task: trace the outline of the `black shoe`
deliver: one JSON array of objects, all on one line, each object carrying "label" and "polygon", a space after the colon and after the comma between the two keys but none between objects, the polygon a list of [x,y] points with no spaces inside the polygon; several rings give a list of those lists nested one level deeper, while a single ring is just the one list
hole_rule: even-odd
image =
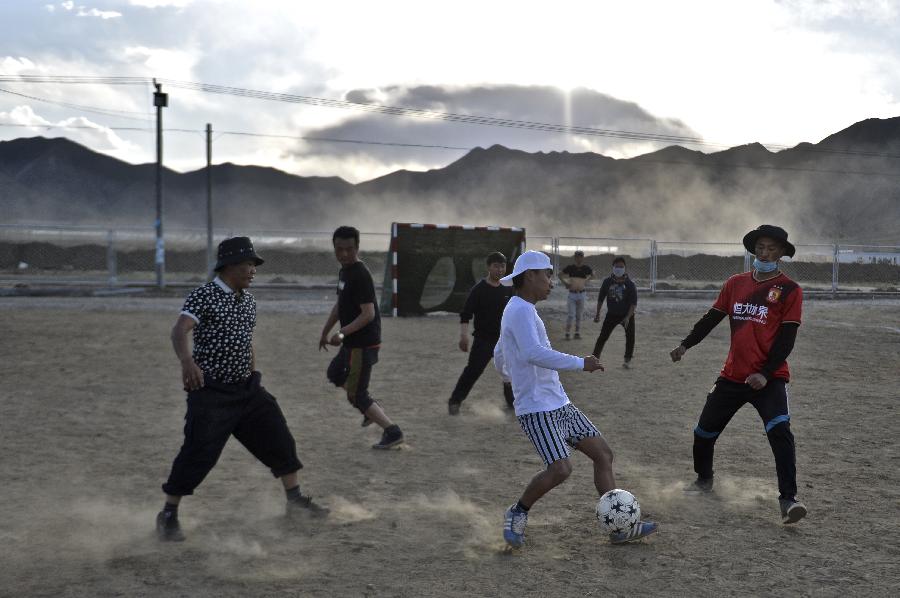
[{"label": "black shoe", "polygon": [[783,524],[790,524],[795,523],[806,516],[808,511],[805,505],[793,498],[788,499],[784,498],[779,498],[779,502]]},{"label": "black shoe", "polygon": [[449,415],[454,416],[459,414],[460,410],[461,403],[451,400],[448,401],[448,411]]},{"label": "black shoe", "polygon": [[296,500],[288,500],[286,506],[286,513],[289,518],[301,516],[308,516],[316,518],[324,518],[328,516],[330,512],[328,508],[320,505],[313,501],[310,496],[302,495]]},{"label": "black shoe", "polygon": [[158,537],[161,541],[165,541],[180,542],[186,539],[180,528],[176,513],[171,511],[162,511],[157,515],[156,522],[156,529]]},{"label": "black shoe", "polygon": [[684,489],[685,494],[707,494],[713,491],[713,486],[714,478],[704,478],[698,477],[695,481]]},{"label": "black shoe", "polygon": [[514,396],[511,384],[505,382],[503,386],[504,397],[508,408],[510,409],[514,409]]},{"label": "black shoe", "polygon": [[582,338],[579,332],[575,332],[577,333],[574,333],[574,339],[580,339]]},{"label": "black shoe", "polygon": [[403,434],[398,425],[392,425],[384,430],[380,441],[371,447],[374,449],[390,449],[403,443],[404,439]]}]

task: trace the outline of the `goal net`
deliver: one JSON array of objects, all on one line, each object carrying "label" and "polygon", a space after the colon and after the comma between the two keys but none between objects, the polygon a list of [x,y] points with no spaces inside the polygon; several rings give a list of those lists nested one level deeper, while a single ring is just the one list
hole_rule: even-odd
[{"label": "goal net", "polygon": [[503,227],[392,223],[390,251],[386,264],[381,307],[383,314],[397,316],[413,316],[438,311],[461,312],[471,287],[486,274],[486,258],[491,253],[499,251],[508,259],[508,269],[525,247],[525,229]]}]

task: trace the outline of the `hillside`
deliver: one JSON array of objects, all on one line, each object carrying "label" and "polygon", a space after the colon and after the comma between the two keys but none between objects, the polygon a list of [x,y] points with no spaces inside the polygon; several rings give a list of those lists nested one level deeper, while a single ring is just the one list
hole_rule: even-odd
[{"label": "hillside", "polygon": [[[798,240],[900,244],[900,118],[861,121],[820,141],[772,153],[757,142],[710,154],[675,146],[629,159],[617,160],[593,153],[529,153],[500,146],[477,148],[445,167],[424,172],[400,171],[354,185],[335,177],[302,177],[258,166],[214,165],[212,171],[216,225],[264,229],[329,230],[339,223],[353,223],[366,230],[386,230],[392,220],[517,225],[539,234],[594,236],[639,236],[678,240],[729,241],[760,222],[781,222]],[[37,138],[0,142],[0,204],[5,222],[55,222],[114,225],[151,225],[155,214],[154,168],[152,164],[133,165],[99,154],[65,139]],[[165,225],[201,226],[205,223],[206,171],[183,172],[164,171]],[[253,213],[252,224],[247,222],[248,210]]]}]

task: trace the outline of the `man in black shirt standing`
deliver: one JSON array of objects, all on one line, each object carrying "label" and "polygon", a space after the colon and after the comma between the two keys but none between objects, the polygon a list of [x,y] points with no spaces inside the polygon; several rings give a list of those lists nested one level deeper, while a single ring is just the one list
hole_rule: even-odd
[{"label": "man in black shirt standing", "polygon": [[[500,278],[506,274],[507,261],[503,253],[495,252],[487,257],[487,277],[478,282],[470,291],[463,309],[460,313],[460,332],[459,347],[462,352],[469,352],[468,363],[461,374],[448,402],[449,415],[458,415],[461,405],[493,356],[493,352],[500,335],[500,325],[504,308],[512,294],[512,288],[500,285]],[[513,400],[511,384],[503,383],[504,394],[508,407],[512,408]],[[470,352],[469,343],[468,324],[474,315],[473,339]]]},{"label": "man in black shirt standing", "polygon": [[[167,541],[185,540],[178,521],[178,507],[183,496],[191,495],[216,463],[229,437],[233,435],[282,482],[286,492],[288,515],[307,512],[321,517],[329,512],[300,493],[297,471],[303,467],[296,454],[296,445],[276,400],[260,383],[261,375],[255,368],[252,334],[256,321],[256,304],[252,295],[246,291],[263,261],[256,254],[248,237],[234,237],[219,244],[215,279],[191,292],[171,333],[174,350],[181,363],[182,382],[187,394],[187,413],[185,417],[184,443],[174,462],[168,479],[162,488],[166,495],[164,510],[158,514],[156,524],[159,539]],[[193,350],[189,349],[188,336],[193,332]]]},{"label": "man in black shirt standing", "polygon": [[[381,320],[371,274],[358,257],[359,245],[359,231],[353,227],[341,226],[333,233],[333,244],[335,255],[341,266],[337,291],[338,299],[331,311],[322,332],[319,343],[319,350],[326,349],[328,345],[339,346],[340,350],[331,362],[327,371],[328,378],[334,385],[345,389],[349,403],[363,414],[363,427],[373,422],[383,429],[381,440],[371,448],[386,449],[402,444],[404,440],[402,431],[387,416],[379,404],[372,399],[368,392],[372,367],[377,363],[381,339]],[[341,325],[336,334],[330,335],[331,330],[338,321]]]},{"label": "man in black shirt standing", "polygon": [[625,258],[618,257],[613,260],[613,273],[603,281],[598,297],[596,314],[594,321],[599,322],[602,305],[605,298],[607,305],[607,313],[592,354],[599,358],[606,342],[614,328],[620,324],[625,328],[626,340],[626,346],[623,367],[628,369],[633,356],[635,340],[635,329],[634,314],[637,302],[637,289],[626,273],[626,267]]},{"label": "man in black shirt standing", "polygon": [[592,269],[584,262],[584,253],[578,249],[573,255],[575,263],[565,267],[562,272],[561,280],[569,292],[567,302],[568,312],[566,324],[565,339],[569,341],[573,320],[575,324],[574,339],[581,339],[580,326],[585,306],[586,294],[586,283],[593,275]]}]

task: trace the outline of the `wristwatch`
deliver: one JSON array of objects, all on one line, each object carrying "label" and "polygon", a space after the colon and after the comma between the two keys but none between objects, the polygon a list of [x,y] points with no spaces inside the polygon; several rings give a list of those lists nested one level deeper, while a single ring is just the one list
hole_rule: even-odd
[{"label": "wristwatch", "polygon": [[337,335],[340,341],[343,341],[345,337],[344,333],[343,333],[339,331],[338,330]]}]

